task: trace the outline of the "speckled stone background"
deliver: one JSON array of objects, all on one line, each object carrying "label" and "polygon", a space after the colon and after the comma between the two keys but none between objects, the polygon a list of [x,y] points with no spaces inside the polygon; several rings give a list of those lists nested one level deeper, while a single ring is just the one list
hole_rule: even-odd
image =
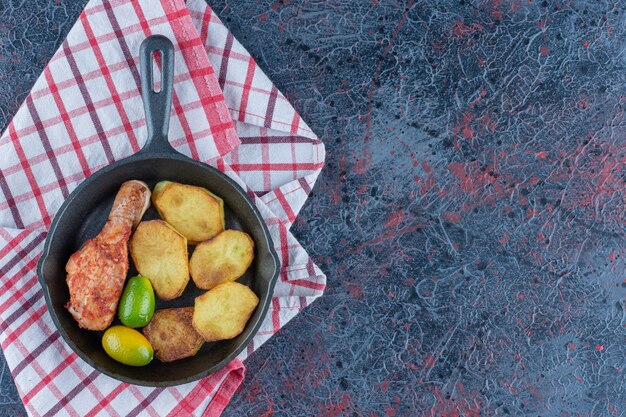
[{"label": "speckled stone background", "polygon": [[[326,295],[303,312],[247,361],[247,378],[223,416],[622,416],[626,415],[626,221],[626,3],[522,0],[400,2],[380,0],[308,1],[209,1],[217,13],[325,142],[328,154],[325,170],[293,230],[329,277]],[[76,19],[85,1],[0,1],[0,131],[5,127],[54,50]],[[1,362],[0,416],[24,414],[5,362]]]}]

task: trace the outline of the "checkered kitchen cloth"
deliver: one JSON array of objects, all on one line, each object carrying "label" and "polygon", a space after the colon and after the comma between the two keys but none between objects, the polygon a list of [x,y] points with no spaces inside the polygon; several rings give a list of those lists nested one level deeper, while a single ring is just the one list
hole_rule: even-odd
[{"label": "checkered kitchen cloth", "polygon": [[[91,0],[0,139],[0,280],[3,289],[0,295],[0,343],[26,408],[31,415],[110,416],[219,415],[245,376],[242,361],[324,291],[326,278],[288,230],[319,175],[325,157],[323,144],[310,129],[203,0]],[[222,371],[196,382],[169,388],[149,388],[121,383],[92,369],[72,352],[53,327],[35,271],[49,224],[63,201],[80,182],[100,168],[140,150],[146,138],[138,65],[140,43],[150,34],[163,34],[172,40],[177,51],[169,141],[179,152],[218,167],[254,195],[255,201],[269,227],[282,263],[280,278],[266,320],[249,346]]]}]

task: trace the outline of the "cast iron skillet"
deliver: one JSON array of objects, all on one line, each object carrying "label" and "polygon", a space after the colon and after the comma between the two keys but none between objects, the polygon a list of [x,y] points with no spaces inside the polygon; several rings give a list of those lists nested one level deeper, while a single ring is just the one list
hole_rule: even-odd
[{"label": "cast iron skillet", "polygon": [[[134,384],[149,386],[171,386],[197,380],[222,368],[241,352],[258,330],[268,309],[279,269],[279,261],[267,228],[259,212],[244,190],[228,177],[212,167],[184,156],[173,149],[167,140],[174,69],[174,46],[165,36],[156,35],[145,39],[140,48],[141,62],[142,94],[147,121],[148,138],[142,150],[95,173],[78,186],[64,202],[52,222],[38,266],[38,279],[43,288],[48,309],[56,326],[65,340],[80,357],[96,369],[116,379]],[[205,344],[194,357],[163,364],[156,358],[146,367],[132,367],[116,362],[107,355],[101,345],[102,333],[80,329],[77,323],[64,306],[69,299],[65,268],[70,255],[79,249],[85,241],[95,236],[106,222],[114,198],[122,183],[132,179],[145,181],[152,189],[158,181],[167,180],[205,187],[223,199],[225,204],[226,228],[245,230],[255,241],[255,260],[246,274],[239,281],[250,286],[261,300],[242,334],[231,340]],[[157,308],[187,306],[193,306],[195,297],[203,292],[190,281],[182,296],[170,302],[157,302]],[[160,51],[162,59],[162,87],[160,93],[152,89],[152,56],[155,51]],[[156,211],[151,207],[144,216],[143,220],[158,218]],[[136,274],[131,262],[130,276]]]}]

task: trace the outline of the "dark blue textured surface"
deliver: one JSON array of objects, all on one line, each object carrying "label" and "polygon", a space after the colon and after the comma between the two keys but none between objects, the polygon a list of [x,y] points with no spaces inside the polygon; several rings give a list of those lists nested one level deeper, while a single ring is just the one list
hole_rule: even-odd
[{"label": "dark blue textured surface", "polygon": [[[293,230],[329,277],[326,295],[304,311],[247,361],[247,377],[224,416],[486,416],[626,416],[625,239],[626,127],[626,11],[621,3],[530,1],[452,1],[409,3],[378,1],[210,1],[211,5],[327,145],[327,166]],[[81,2],[37,2],[0,4],[0,127],[5,126],[57,45],[78,14]],[[10,415],[21,407],[6,369],[2,374],[0,415]]]}]

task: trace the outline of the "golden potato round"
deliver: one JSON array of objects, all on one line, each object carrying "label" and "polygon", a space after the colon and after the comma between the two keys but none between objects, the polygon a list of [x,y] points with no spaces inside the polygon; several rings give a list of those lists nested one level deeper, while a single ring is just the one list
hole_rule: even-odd
[{"label": "golden potato round", "polygon": [[166,181],[161,181],[155,186],[152,196],[152,201],[161,218],[181,234],[187,238],[189,244],[196,244],[211,238],[224,230],[224,207],[223,200],[202,187],[195,186]]},{"label": "golden potato round", "polygon": [[161,220],[151,220],[140,223],[131,237],[129,244],[131,257],[139,273],[149,279],[157,296],[161,299],[168,300],[175,298],[181,295],[189,280],[187,240],[180,234],[165,222]]},{"label": "golden potato round", "polygon": [[157,310],[149,324],[143,329],[143,333],[154,349],[156,357],[163,362],[169,362],[195,355],[199,350],[204,342],[202,336],[196,332],[192,325],[193,307],[185,307],[183,308],[173,308]]},{"label": "golden potato round", "polygon": [[254,242],[248,234],[237,230],[226,230],[212,239],[197,245],[193,252],[189,263],[190,273],[194,282],[199,289],[210,289],[224,282],[234,281],[243,275],[250,266],[254,258]]},{"label": "golden potato round", "polygon": [[192,322],[193,326],[205,341],[209,342],[234,338],[243,332],[246,324],[259,303],[259,299],[249,287],[235,282],[228,282],[219,285],[200,296],[196,296]]}]

